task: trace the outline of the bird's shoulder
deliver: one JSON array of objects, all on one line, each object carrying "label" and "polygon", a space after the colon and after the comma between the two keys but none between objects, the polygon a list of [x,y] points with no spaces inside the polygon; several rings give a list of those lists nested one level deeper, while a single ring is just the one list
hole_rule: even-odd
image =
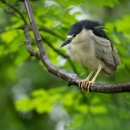
[{"label": "bird's shoulder", "polygon": [[103,62],[110,68],[113,70],[116,70],[117,66],[120,64],[120,59],[115,48],[112,44],[110,40],[103,37],[100,37],[94,34],[94,32],[90,30],[89,32],[91,37],[92,38],[94,42],[93,42],[95,46],[95,53],[97,58],[98,58]]}]

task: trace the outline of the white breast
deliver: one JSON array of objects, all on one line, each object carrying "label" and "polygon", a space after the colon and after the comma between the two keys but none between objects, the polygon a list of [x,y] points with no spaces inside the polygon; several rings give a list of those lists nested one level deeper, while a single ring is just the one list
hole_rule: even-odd
[{"label": "white breast", "polygon": [[86,36],[84,38],[80,39],[80,42],[78,37],[77,39],[79,40],[77,42],[75,38],[68,46],[68,48],[69,54],[72,59],[78,62],[86,67],[91,68],[89,69],[96,70],[98,68],[99,60],[95,55],[95,47],[93,42],[94,41],[90,39],[89,34],[85,35],[87,34],[85,33],[89,33],[85,30],[84,30],[80,33],[84,33],[86,34],[82,34],[82,36]]}]

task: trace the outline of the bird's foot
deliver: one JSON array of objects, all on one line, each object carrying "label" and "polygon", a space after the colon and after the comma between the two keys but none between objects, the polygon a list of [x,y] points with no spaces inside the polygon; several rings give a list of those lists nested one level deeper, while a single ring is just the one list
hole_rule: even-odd
[{"label": "bird's foot", "polygon": [[87,89],[89,93],[89,91],[90,87],[95,83],[92,79],[91,81],[84,79],[86,80],[81,80],[79,84],[79,88],[81,88],[83,92],[84,89]]}]

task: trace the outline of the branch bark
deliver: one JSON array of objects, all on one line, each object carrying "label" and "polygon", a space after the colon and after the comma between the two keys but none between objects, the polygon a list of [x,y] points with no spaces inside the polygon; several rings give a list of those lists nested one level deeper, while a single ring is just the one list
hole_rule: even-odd
[{"label": "branch bark", "polygon": [[[40,57],[43,64],[47,69],[48,71],[58,77],[67,81],[68,81],[69,85],[73,85],[78,86],[80,81],[80,80],[77,75],[66,72],[63,70],[61,70],[52,64],[48,58],[48,56],[47,56],[44,48],[43,45],[42,39],[39,32],[35,22],[34,19],[31,6],[29,2],[29,0],[23,0],[25,5],[26,9],[30,22],[32,28],[37,44],[37,45],[39,49]],[[130,82],[122,84],[114,84],[116,85],[108,84],[103,84],[101,85],[97,84],[93,85],[90,89],[90,92],[107,93],[115,93],[126,92],[130,92]]]},{"label": "branch bark", "polygon": [[31,45],[32,45],[32,41],[31,37],[29,33],[29,26],[30,25],[26,24],[24,26],[24,33],[26,38],[25,43],[27,51],[30,53],[30,56],[34,56],[38,58],[40,58],[40,56],[39,52],[34,50]]}]

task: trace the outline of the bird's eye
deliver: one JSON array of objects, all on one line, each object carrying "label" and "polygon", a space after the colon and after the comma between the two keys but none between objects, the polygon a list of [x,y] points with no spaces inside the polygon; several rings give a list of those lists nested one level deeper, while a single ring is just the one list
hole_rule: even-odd
[{"label": "bird's eye", "polygon": [[73,34],[73,37],[76,37],[76,34]]}]

